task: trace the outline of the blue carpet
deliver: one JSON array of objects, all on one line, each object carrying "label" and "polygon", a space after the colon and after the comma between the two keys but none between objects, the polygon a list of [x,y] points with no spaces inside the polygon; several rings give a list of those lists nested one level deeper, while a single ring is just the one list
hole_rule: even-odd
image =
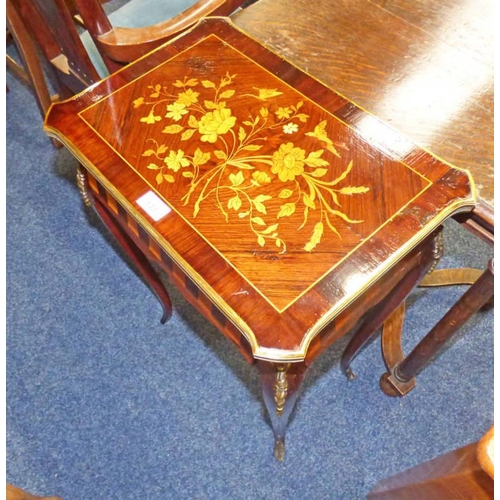
[{"label": "blue carpet", "polygon": [[[74,181],[76,162],[66,150],[55,150],[43,132],[41,119],[30,91],[8,74],[7,125],[7,481],[40,495],[59,494],[64,500],[265,499],[362,499],[378,480],[480,438],[493,422],[493,311],[480,313],[472,319],[439,358],[419,375],[417,388],[403,399],[390,399],[377,388],[383,368],[378,341],[369,346],[353,364],[359,378],[348,383],[339,371],[339,358],[346,341],[341,341],[316,361],[308,374],[287,434],[286,462],[277,464],[272,453],[272,434],[262,403],[257,372],[243,360],[235,348],[172,290],[175,311],[170,323],[160,325],[161,305],[133,269],[95,215],[84,208]],[[411,297],[405,336],[406,353],[463,292],[461,287],[436,290],[417,290]],[[493,251],[453,222],[446,226],[447,253],[439,267],[460,266],[483,267]]]}]

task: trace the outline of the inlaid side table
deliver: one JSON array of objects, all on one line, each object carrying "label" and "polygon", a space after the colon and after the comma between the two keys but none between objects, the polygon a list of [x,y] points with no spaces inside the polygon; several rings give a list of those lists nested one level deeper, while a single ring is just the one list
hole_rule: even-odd
[{"label": "inlaid side table", "polygon": [[[83,163],[80,185],[108,225],[140,262],[141,252],[159,263],[189,302],[235,343],[248,361],[256,363],[261,375],[264,397],[273,425],[276,458],[283,459],[286,426],[307,367],[321,352],[365,318],[361,327],[369,332],[379,328],[432,266],[437,252],[435,238],[443,221],[454,214],[471,211],[476,203],[472,178],[467,172],[450,166],[398,135],[369,114],[264,47],[223,18],[208,18],[186,33],[64,103],[54,104],[46,117],[46,132],[60,140]],[[162,288],[146,265],[143,270],[157,292]],[[161,297],[169,316],[168,296]]]}]

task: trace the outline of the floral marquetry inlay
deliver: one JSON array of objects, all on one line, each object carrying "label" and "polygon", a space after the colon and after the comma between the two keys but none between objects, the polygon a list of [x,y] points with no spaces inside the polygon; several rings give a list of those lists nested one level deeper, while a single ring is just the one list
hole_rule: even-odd
[{"label": "floral marquetry inlay", "polygon": [[[352,196],[366,193],[370,188],[366,186],[354,186],[349,183],[349,174],[354,167],[348,151],[341,151],[329,135],[328,119],[314,124],[309,114],[304,111],[304,100],[277,102],[277,98],[285,93],[276,89],[254,87],[250,93],[239,91],[238,75],[227,73],[218,80],[184,77],[169,84],[150,84],[146,94],[133,100],[133,108],[141,108],[143,116],[139,120],[147,127],[161,124],[164,136],[160,142],[155,135],[147,138],[142,156],[151,158],[146,168],[156,172],[155,184],[169,183],[178,184],[184,205],[191,206],[193,220],[207,203],[214,202],[220,213],[221,220],[227,222],[233,217],[245,219],[260,248],[272,244],[284,253],[288,244],[280,232],[280,219],[289,218],[294,220],[297,230],[302,230],[310,236],[302,248],[308,252],[314,250],[320,242],[325,228],[341,238],[336,222],[339,218],[351,224],[363,222],[351,218],[344,212],[340,200],[342,195]],[[250,107],[237,117],[232,110],[245,98]],[[342,160],[333,168],[325,151]],[[268,204],[273,199],[278,212],[268,213]],[[312,138],[303,145],[300,139],[305,136]],[[271,183],[276,189],[268,189]]]},{"label": "floral marquetry inlay", "polygon": [[[159,224],[173,246],[185,237],[195,246],[199,237],[213,249],[276,309],[283,311],[364,244],[431,184],[425,177],[371,145],[343,121],[341,111],[348,101],[333,94],[327,111],[311,98],[280,78],[279,71],[271,73],[249,57],[214,35],[210,35],[190,47],[173,55],[78,114],[121,160],[107,157],[114,176],[126,175],[124,168],[132,169],[143,184],[142,191],[154,191],[172,210]],[[392,180],[399,179],[396,197]],[[280,278],[269,280],[269,273]]]}]

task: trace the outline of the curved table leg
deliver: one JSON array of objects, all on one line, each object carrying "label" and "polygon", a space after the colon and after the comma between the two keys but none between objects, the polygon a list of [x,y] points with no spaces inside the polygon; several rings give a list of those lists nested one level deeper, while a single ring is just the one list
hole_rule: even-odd
[{"label": "curved table leg", "polygon": [[163,315],[160,322],[163,324],[172,316],[172,304],[168,293],[150,263],[139,248],[128,234],[123,229],[109,210],[98,198],[93,198],[93,205],[104,223],[116,239],[120,245],[137,267],[147,282],[153,289],[163,307]]},{"label": "curved table leg", "polygon": [[285,435],[288,422],[296,402],[301,384],[308,366],[304,362],[284,364],[274,363],[258,360],[257,364],[260,374],[264,400],[267,409],[270,417],[273,429],[275,442],[274,447],[274,453],[276,460],[283,461],[285,456]]},{"label": "curved table leg", "polygon": [[382,375],[380,383],[382,389],[388,396],[404,396],[412,387],[407,385],[425,365],[439,350],[452,335],[476,312],[492,299],[494,291],[494,271],[493,260],[491,260],[488,267],[479,278],[417,345],[406,358],[392,367],[388,365],[388,371]]},{"label": "curved table leg", "polygon": [[378,332],[381,327],[389,316],[401,303],[427,272],[434,262],[434,241],[431,241],[422,251],[420,255],[420,262],[415,267],[411,268],[408,272],[381,302],[373,308],[358,330],[351,339],[344,352],[341,359],[341,370],[349,380],[353,380],[355,375],[350,366],[353,360],[361,350]]}]

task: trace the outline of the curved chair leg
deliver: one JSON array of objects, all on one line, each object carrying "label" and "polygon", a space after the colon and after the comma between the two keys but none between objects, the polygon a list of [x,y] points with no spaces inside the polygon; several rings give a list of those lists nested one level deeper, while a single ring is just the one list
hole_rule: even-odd
[{"label": "curved chair leg", "polygon": [[372,311],[355,334],[351,339],[344,352],[341,359],[341,370],[349,380],[353,380],[355,375],[350,366],[353,360],[365,345],[378,333],[379,329],[384,323],[389,316],[401,303],[416,285],[432,264],[432,260],[424,258],[422,258],[422,262],[417,266],[411,269],[399,282],[393,289]]},{"label": "curved chair leg", "polygon": [[257,364],[260,374],[264,400],[267,409],[271,420],[274,434],[274,453],[276,460],[283,461],[285,456],[285,435],[288,422],[296,402],[303,379],[307,369],[307,366],[305,362],[282,364],[257,360]]},{"label": "curved chair leg", "polygon": [[381,388],[388,396],[404,396],[411,388],[411,381],[424,366],[473,314],[490,301],[494,291],[494,273],[493,260],[491,260],[488,267],[479,278],[417,345],[408,356],[394,366],[388,368],[388,372],[383,374],[380,381]]}]

